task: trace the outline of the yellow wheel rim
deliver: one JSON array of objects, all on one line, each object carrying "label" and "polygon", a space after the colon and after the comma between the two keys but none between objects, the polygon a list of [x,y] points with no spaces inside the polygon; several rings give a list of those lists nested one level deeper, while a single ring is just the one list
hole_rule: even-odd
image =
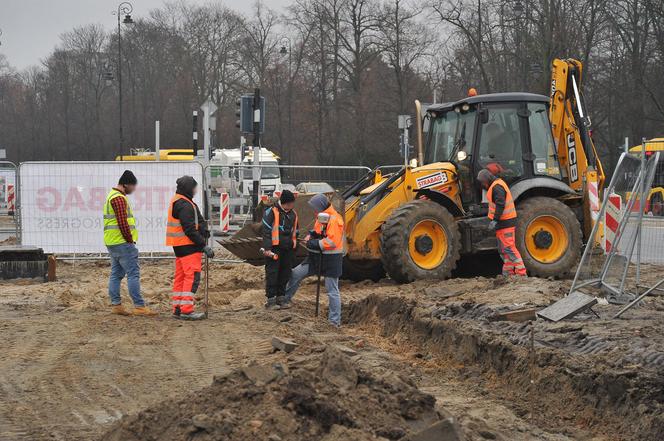
[{"label": "yellow wheel rim", "polygon": [[416,224],[411,231],[409,237],[409,253],[414,263],[421,268],[429,270],[437,267],[442,263],[446,256],[448,251],[448,243],[446,233],[444,229],[438,222],[431,220],[423,220]]},{"label": "yellow wheel rim", "polygon": [[548,215],[543,215],[535,218],[527,225],[525,241],[528,253],[536,260],[542,263],[553,263],[560,259],[565,253],[569,245],[569,238],[567,230],[565,226],[558,218]]}]

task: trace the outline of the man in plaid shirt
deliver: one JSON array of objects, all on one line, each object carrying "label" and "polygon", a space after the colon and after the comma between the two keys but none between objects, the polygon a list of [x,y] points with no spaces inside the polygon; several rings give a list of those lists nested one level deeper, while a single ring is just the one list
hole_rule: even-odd
[{"label": "man in plaid shirt", "polygon": [[[111,310],[112,314],[152,316],[157,314],[146,306],[140,291],[140,272],[136,244],[138,237],[134,215],[130,206],[127,196],[133,192],[137,184],[137,179],[131,171],[126,170],[121,177],[117,186],[110,190],[104,205],[104,241],[109,252],[112,266],[109,281],[109,296],[111,300]],[[131,312],[125,309],[121,303],[120,287],[122,279],[127,275],[127,282],[128,290],[134,304],[134,308]]]}]

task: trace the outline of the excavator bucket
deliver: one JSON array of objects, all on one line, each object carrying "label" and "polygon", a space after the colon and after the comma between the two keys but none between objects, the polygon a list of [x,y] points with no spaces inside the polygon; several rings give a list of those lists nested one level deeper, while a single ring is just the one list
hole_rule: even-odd
[{"label": "excavator bucket", "polygon": [[[262,215],[267,208],[272,206],[276,199],[271,199],[267,203],[261,202],[258,207],[253,218],[257,221],[246,225],[231,237],[217,240],[219,243],[230,252],[239,258],[253,265],[260,266],[264,265],[264,258],[259,249],[263,247],[262,238]],[[314,213],[308,202],[315,194],[301,194],[296,198],[295,205],[295,209],[298,215],[299,227],[299,238],[304,238],[313,227],[315,222]],[[339,213],[343,213],[343,199],[336,193],[330,195],[333,204]],[[296,259],[299,261],[303,260],[307,253],[306,249],[303,245],[298,245]]]}]

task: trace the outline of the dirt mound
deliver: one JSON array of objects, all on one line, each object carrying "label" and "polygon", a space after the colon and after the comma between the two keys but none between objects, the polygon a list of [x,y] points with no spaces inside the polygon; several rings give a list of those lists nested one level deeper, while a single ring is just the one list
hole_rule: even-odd
[{"label": "dirt mound", "polygon": [[212,385],[180,400],[167,401],[133,416],[123,418],[101,438],[105,441],[176,440],[307,440],[320,439],[342,441],[401,439],[411,433],[419,431],[442,419],[435,409],[435,400],[432,396],[419,391],[408,378],[396,373],[376,374],[364,369],[337,348],[328,345],[322,354],[316,354],[289,366],[277,363],[273,365],[250,365],[225,376],[215,378]]}]

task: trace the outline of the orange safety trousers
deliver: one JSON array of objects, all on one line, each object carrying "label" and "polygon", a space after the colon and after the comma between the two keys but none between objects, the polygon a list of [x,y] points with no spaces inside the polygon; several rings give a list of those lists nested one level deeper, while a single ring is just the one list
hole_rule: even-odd
[{"label": "orange safety trousers", "polygon": [[526,270],[521,256],[515,245],[515,227],[509,227],[496,230],[496,236],[499,250],[503,262],[502,275],[511,275],[526,276]]},{"label": "orange safety trousers", "polygon": [[189,314],[194,312],[194,296],[200,283],[202,264],[202,253],[198,252],[182,257],[176,257],[175,262],[175,275],[173,283],[172,296],[172,312],[177,315],[178,307],[181,314]]}]

